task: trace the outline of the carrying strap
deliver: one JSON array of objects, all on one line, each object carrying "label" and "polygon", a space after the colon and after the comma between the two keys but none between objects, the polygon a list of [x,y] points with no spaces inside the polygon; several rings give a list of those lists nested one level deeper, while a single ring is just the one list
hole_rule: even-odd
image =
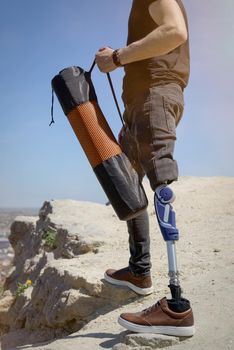
[{"label": "carrying strap", "polygon": [[93,69],[94,68],[96,63],[96,59],[94,59],[94,60],[89,71],[88,72],[91,76],[91,73]]},{"label": "carrying strap", "polygon": [[[110,73],[107,73],[107,76],[108,80],[111,90],[113,96],[118,112],[121,121],[123,126],[124,126],[124,122],[123,117],[121,113],[117,98],[115,92],[112,81],[110,75]],[[92,71],[96,63],[96,62],[95,58],[94,60],[91,67],[89,71],[89,73],[90,75]]]},{"label": "carrying strap", "polygon": [[119,115],[123,126],[124,126],[124,122],[123,117],[121,113],[119,105],[117,99],[114,89],[112,81],[110,75],[110,73],[107,73],[107,77],[109,82],[113,97],[117,108],[118,112]]}]

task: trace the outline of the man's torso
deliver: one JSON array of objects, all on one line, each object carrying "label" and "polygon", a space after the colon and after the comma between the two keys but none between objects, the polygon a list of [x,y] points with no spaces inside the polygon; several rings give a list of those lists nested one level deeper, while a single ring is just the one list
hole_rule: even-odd
[{"label": "man's torso", "polygon": [[[190,69],[189,48],[189,41],[187,40],[186,42],[172,51],[165,55],[131,63],[125,66],[125,74],[123,82],[123,101],[128,104],[136,94],[147,88],[157,85],[163,85],[169,83],[177,83],[183,88],[185,88],[188,82]],[[157,25],[150,16],[148,8],[151,3],[156,0],[133,0],[132,8],[130,13],[128,25],[128,34],[127,45],[144,37],[155,29]],[[176,0],[181,9],[187,25],[187,18],[185,10],[181,0]]]}]

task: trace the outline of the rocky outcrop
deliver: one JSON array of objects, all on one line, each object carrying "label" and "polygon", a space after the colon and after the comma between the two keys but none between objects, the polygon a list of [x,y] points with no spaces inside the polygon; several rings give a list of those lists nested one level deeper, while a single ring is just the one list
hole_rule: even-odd
[{"label": "rocky outcrop", "polygon": [[[72,201],[57,201],[45,202],[37,217],[17,217],[11,228],[10,241],[14,249],[14,262],[6,281],[4,295],[0,302],[0,333],[5,333],[1,340],[3,350],[26,348],[31,350],[112,349],[136,349],[146,350],[171,346],[172,349],[222,349],[224,343],[231,347],[233,343],[233,276],[234,258],[232,240],[234,201],[234,178],[201,178],[187,177],[172,185],[178,198],[173,204],[181,237],[177,247],[181,281],[185,297],[191,300],[194,312],[198,335],[187,340],[156,336],[131,335],[117,323],[118,316],[123,312],[135,312],[151,305],[164,296],[169,296],[168,281],[168,270],[166,248],[156,221],[153,205],[153,195],[146,183],[145,186],[149,202],[151,242],[152,277],[155,291],[152,295],[142,298],[124,288],[111,286],[103,281],[103,273],[108,267],[119,268],[127,265],[129,256],[126,223],[119,221],[111,207],[92,203]],[[222,305],[222,313],[217,306]]]},{"label": "rocky outcrop", "polygon": [[[135,297],[135,293],[123,288],[115,288],[103,282],[103,272],[109,266],[104,253],[106,249],[112,254],[114,246],[119,247],[118,229],[126,223],[119,222],[111,207],[93,203],[66,200],[45,202],[39,213],[39,217],[17,217],[12,225],[9,240],[14,250],[13,266],[5,282],[3,298],[0,305],[0,323],[2,330],[9,332],[2,339],[3,347],[8,347],[43,341],[67,335],[78,330],[100,313],[105,312],[114,308],[130,299]],[[115,227],[113,231],[113,222]]]},{"label": "rocky outcrop", "polygon": [[117,344],[111,349],[114,350],[131,350],[136,349],[147,350],[163,348],[179,344],[179,339],[175,337],[156,334],[144,334],[139,333],[137,334],[127,334],[124,340],[124,343]]}]

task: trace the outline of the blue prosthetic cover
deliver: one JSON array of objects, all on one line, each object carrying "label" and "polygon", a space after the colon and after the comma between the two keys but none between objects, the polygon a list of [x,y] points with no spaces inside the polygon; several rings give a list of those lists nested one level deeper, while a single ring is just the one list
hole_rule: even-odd
[{"label": "blue prosthetic cover", "polygon": [[179,239],[179,232],[177,228],[176,229],[175,213],[172,207],[171,203],[174,201],[175,197],[173,192],[170,188],[165,185],[160,185],[162,186],[157,187],[155,191],[154,202],[156,214],[160,228],[162,234],[165,241],[174,241]]}]

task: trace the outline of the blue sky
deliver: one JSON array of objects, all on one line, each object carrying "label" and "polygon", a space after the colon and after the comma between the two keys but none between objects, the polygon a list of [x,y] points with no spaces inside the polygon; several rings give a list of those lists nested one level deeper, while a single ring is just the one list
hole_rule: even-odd
[{"label": "blue sky", "polygon": [[[1,98],[0,129],[0,207],[24,207],[29,206],[40,207],[45,200],[68,198],[101,202],[105,202],[106,198],[68,122],[56,99],[54,109],[56,123],[49,127],[50,117],[51,92],[50,81],[60,69],[73,65],[78,65],[88,70],[97,50],[106,45],[116,48],[124,46],[126,41],[128,16],[132,0],[100,0],[96,2],[89,0],[84,1],[72,0],[43,0],[39,1],[25,0],[9,0],[1,3],[0,18],[0,94]],[[191,62],[191,76],[189,85],[185,93],[186,104],[184,116],[177,130],[177,142],[175,154],[180,170],[180,175],[201,176],[234,176],[234,162],[233,155],[234,143],[233,92],[234,72],[233,68],[234,56],[233,34],[234,30],[234,0],[226,0],[222,3],[218,0],[183,0],[188,13],[190,28]],[[100,106],[116,136],[121,126],[105,75],[94,69],[93,79]],[[120,101],[123,72],[121,68],[111,75]]]}]

